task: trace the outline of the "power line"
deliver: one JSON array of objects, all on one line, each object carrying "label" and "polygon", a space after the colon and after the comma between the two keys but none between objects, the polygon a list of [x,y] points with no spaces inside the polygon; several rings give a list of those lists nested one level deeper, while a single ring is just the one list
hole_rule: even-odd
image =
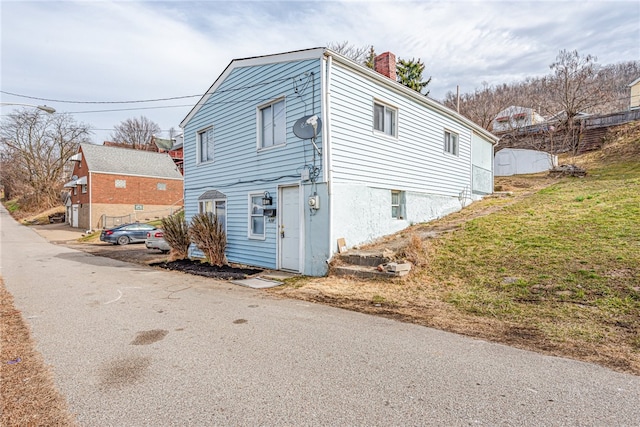
[{"label": "power line", "polygon": [[[140,103],[157,102],[175,100],[205,96],[203,94],[189,95],[141,100],[111,101],[85,101],[63,100],[39,97],[14,93],[0,90],[0,93],[7,95],[42,101],[62,103],[83,104],[121,104]],[[237,91],[249,89],[261,86],[297,78],[299,75],[279,78],[274,80],[261,82],[250,85],[225,89],[219,89],[214,93],[221,93]]]}]

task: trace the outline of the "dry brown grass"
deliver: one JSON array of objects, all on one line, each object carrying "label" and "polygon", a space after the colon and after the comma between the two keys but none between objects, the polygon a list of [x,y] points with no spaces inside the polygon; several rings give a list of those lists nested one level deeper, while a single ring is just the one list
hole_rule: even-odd
[{"label": "dry brown grass", "polygon": [[73,416],[68,412],[66,400],[55,388],[51,374],[40,354],[34,350],[34,344],[30,336],[29,330],[19,311],[15,309],[12,296],[5,288],[4,283],[0,280],[0,396],[0,426],[76,426]]},{"label": "dry brown grass", "polygon": [[360,249],[367,251],[390,249],[416,266],[408,277],[389,281],[336,277],[290,280],[286,286],[270,289],[272,294],[317,302],[507,344],[519,348],[596,363],[616,370],[640,375],[640,185],[640,126],[621,132],[600,151],[564,161],[588,168],[586,178],[550,177],[545,174],[495,178],[502,193],[472,204],[459,212],[429,223],[416,225]]}]

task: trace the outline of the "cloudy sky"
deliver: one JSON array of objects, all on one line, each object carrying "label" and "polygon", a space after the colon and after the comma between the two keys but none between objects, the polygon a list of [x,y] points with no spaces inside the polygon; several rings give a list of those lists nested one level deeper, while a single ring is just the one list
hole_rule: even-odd
[{"label": "cloudy sky", "polygon": [[[393,1],[88,1],[0,1],[1,37],[0,101],[4,103],[46,104],[92,127],[96,144],[109,139],[113,126],[128,118],[145,116],[159,124],[163,130],[175,129],[198,99],[233,59],[325,46],[329,43],[346,41],[355,46],[373,45],[378,53],[391,50],[400,58],[420,58],[426,65],[425,77],[432,76],[431,97],[440,100],[459,85],[462,92],[470,92],[486,83],[492,85],[517,81],[526,77],[546,75],[559,50],[566,49],[597,56],[599,64],[607,64],[640,59],[640,4],[637,0],[621,1]],[[3,105],[1,114],[6,115],[13,107]],[[160,100],[153,102],[124,102],[145,100]]]}]

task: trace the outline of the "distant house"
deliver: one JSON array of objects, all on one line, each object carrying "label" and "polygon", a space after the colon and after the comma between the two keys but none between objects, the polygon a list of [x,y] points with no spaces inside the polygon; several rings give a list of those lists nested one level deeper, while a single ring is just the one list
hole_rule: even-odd
[{"label": "distant house", "polygon": [[630,84],[629,83],[630,91],[630,109],[636,109],[640,108],[640,78],[639,78],[635,80]]},{"label": "distant house", "polygon": [[506,132],[521,129],[541,123],[545,121],[544,117],[537,113],[533,109],[519,106],[511,106],[499,112],[492,122],[492,132]]},{"label": "distant house", "polygon": [[[452,110],[395,81],[396,56],[389,52],[378,55],[374,71],[324,47],[299,51],[233,60],[183,120],[185,175],[185,214],[187,221],[200,212],[211,212],[223,221],[227,235],[227,259],[233,262],[318,276],[326,274],[329,261],[340,247],[352,247],[401,230],[412,224],[432,220],[461,209],[464,205],[493,192],[493,147],[497,140],[495,136]],[[192,247],[191,253],[198,256],[198,249]]]},{"label": "distant house", "polygon": [[71,180],[64,185],[69,192],[69,196],[66,200],[67,210],[67,219],[70,225],[84,229],[96,229],[122,222],[144,221],[169,215],[182,208],[183,202],[183,178],[177,167],[168,154],[89,144],[81,144],[77,153],[69,159],[74,162]]}]

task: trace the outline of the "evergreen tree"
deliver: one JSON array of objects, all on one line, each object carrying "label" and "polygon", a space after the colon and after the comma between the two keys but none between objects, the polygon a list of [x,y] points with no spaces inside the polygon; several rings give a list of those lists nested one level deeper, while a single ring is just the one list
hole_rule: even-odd
[{"label": "evergreen tree", "polygon": [[[425,65],[418,59],[416,62],[413,58],[410,60],[399,59],[397,66],[397,81],[406,86],[412,89],[422,93],[423,89],[431,82],[431,76],[426,81],[422,81],[423,77],[422,75],[424,71]],[[429,91],[425,91],[424,96],[428,96]]]}]

